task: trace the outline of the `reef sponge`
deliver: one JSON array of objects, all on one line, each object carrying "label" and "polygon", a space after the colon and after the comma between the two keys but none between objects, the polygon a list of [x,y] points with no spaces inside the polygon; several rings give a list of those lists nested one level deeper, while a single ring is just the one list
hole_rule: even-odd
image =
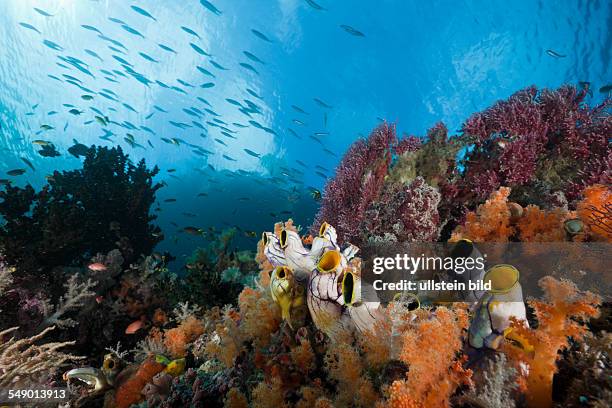
[{"label": "reef sponge", "polygon": [[539,284],[544,292],[544,300],[530,300],[529,305],[533,308],[538,321],[537,328],[527,327],[525,321],[512,318],[510,327],[514,336],[525,340],[521,346],[509,342],[504,345],[503,349],[516,366],[521,376],[522,387],[526,389],[527,401],[530,407],[546,408],[552,406],[552,395],[553,377],[557,370],[556,363],[560,356],[559,352],[567,349],[570,337],[575,341],[580,341],[588,330],[585,324],[589,318],[598,316],[599,312],[598,307],[601,301],[598,296],[590,292],[580,292],[572,282],[565,280],[560,281],[550,276],[540,279]]},{"label": "reef sponge", "polygon": [[159,373],[164,369],[163,365],[155,361],[155,359],[151,357],[142,362],[134,374],[121,383],[116,390],[114,398],[114,405],[118,408],[127,408],[136,403],[144,399],[142,392],[146,385],[153,380],[154,376]]}]

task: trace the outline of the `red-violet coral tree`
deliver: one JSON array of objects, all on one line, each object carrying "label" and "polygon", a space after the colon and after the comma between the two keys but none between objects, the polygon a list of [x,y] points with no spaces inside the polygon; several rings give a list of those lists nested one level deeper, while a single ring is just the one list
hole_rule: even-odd
[{"label": "red-violet coral tree", "polygon": [[[611,184],[612,153],[610,142],[612,131],[612,119],[608,111],[611,101],[608,97],[601,105],[591,107],[583,103],[589,89],[578,90],[572,86],[564,86],[556,90],[538,89],[534,85],[516,93],[506,100],[498,102],[491,107],[470,117],[462,127],[463,133],[473,138],[474,148],[467,156],[465,162],[465,171],[459,187],[465,195],[473,197],[477,201],[484,199],[501,186],[511,187],[518,192],[523,185],[527,196],[533,196],[537,187],[544,196],[561,190],[570,201],[578,198],[584,187],[596,183]],[[531,204],[543,204],[538,201]]]},{"label": "red-violet coral tree", "polygon": [[360,236],[360,224],[370,203],[376,198],[382,187],[392,159],[393,148],[397,142],[395,127],[387,124],[383,124],[372,132],[368,139],[359,139],[350,147],[337,168],[335,177],[326,185],[322,200],[321,209],[315,221],[313,228],[316,232],[321,223],[327,222],[335,226],[340,237],[345,241],[354,242],[358,241]]},{"label": "red-violet coral tree", "polygon": [[611,98],[592,108],[584,102],[588,90],[565,86],[556,90],[527,88],[481,112],[474,114],[464,123],[461,134],[449,137],[445,126],[440,123],[431,128],[423,140],[413,136],[398,140],[393,126],[385,124],[374,130],[368,139],[356,141],[342,159],[335,176],[326,186],[320,211],[313,226],[313,233],[324,220],[336,226],[340,239],[360,246],[370,238],[406,241],[420,240],[425,241],[446,240],[455,226],[462,223],[467,212],[473,210],[501,187],[511,187],[510,200],[522,205],[535,205],[547,210],[556,207],[574,208],[585,188],[596,183],[612,185],[612,151],[610,139],[612,132],[612,118],[609,113]]}]

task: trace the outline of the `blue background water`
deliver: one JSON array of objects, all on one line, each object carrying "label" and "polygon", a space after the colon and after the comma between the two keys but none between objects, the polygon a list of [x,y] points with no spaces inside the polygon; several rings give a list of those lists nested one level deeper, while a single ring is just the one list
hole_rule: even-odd
[{"label": "blue background water", "polygon": [[[322,188],[325,180],[318,172],[329,175],[349,144],[384,120],[397,124],[400,133],[422,134],[437,121],[444,121],[453,132],[472,113],[526,86],[556,87],[564,83],[592,82],[595,100],[603,97],[596,90],[610,82],[612,4],[608,1],[505,1],[313,0],[326,10],[318,10],[304,0],[210,0],[221,14],[216,14],[197,0],[0,0],[0,178],[12,178],[19,184],[30,183],[38,187],[52,170],[79,167],[81,162],[66,152],[75,139],[84,144],[120,145],[135,159],[143,158],[163,169],[159,178],[169,185],[160,191],[160,224],[168,238],[161,247],[186,255],[201,239],[176,232],[185,225],[240,225],[245,230],[261,231],[291,213],[299,224],[309,225],[317,205],[307,188]],[[63,156],[45,159],[36,153],[35,139],[51,140]],[[221,129],[207,124],[216,117],[203,109],[209,108],[235,132],[235,140],[221,134]],[[248,117],[225,98],[255,103],[261,111]],[[93,107],[104,113],[113,122],[104,127],[115,135],[103,141],[103,127],[95,121]],[[62,75],[76,77],[95,99],[89,102],[80,98],[85,92]],[[27,173],[18,177],[7,177],[6,170],[25,167]],[[179,138],[193,145],[169,145],[160,138]],[[131,148],[123,139],[129,132],[142,147]],[[64,61],[74,57],[89,75]],[[73,116],[63,104],[70,104],[85,112]],[[213,154],[195,155],[192,146],[200,146]],[[198,118],[182,110],[194,107],[204,114]],[[351,35],[341,25],[351,26],[364,36]],[[21,158],[32,161],[37,171],[28,170]],[[153,18],[138,13],[131,6],[144,8]],[[186,123],[192,127],[180,129],[168,121]],[[566,56],[560,59],[545,53],[549,49]],[[260,159],[245,153],[244,147],[262,155]],[[253,28],[269,38],[269,42],[253,34]],[[95,26],[102,34],[85,29],[82,25]],[[208,81],[216,85],[210,89],[198,87]],[[200,39],[180,28],[184,26],[196,32]],[[244,52],[250,52],[262,62],[250,60]],[[53,125],[53,130],[41,131],[41,124]],[[239,63],[249,63],[258,73],[248,70]],[[214,78],[197,70],[197,65],[208,70]],[[176,54],[161,49],[159,43],[172,48]],[[190,43],[212,56],[199,54]],[[114,55],[130,63],[127,69]],[[247,92],[247,87],[259,95],[260,100]],[[248,123],[253,119],[267,131]],[[162,202],[168,198],[178,198],[176,203]],[[206,106],[197,96],[207,99],[211,106]],[[220,70],[211,60],[228,69]],[[159,61],[153,63],[140,53]],[[249,127],[235,127],[233,121]]]}]

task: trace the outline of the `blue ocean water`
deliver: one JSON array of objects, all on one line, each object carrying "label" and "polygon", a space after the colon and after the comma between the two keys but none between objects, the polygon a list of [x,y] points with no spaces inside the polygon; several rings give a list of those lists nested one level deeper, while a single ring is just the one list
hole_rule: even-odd
[{"label": "blue ocean water", "polygon": [[[76,141],[88,145],[121,145],[135,161],[144,158],[162,169],[159,178],[168,184],[159,193],[159,222],[167,237],[161,248],[187,255],[200,239],[176,232],[186,225],[241,226],[243,244],[253,244],[248,232],[269,229],[272,223],[290,215],[307,227],[318,205],[309,192],[321,188],[348,146],[384,120],[397,124],[398,132],[419,135],[441,120],[454,132],[469,115],[526,86],[555,87],[565,83],[591,82],[593,102],[603,97],[597,90],[611,81],[612,5],[609,1],[545,1],[280,0],[0,0],[0,179],[11,169],[26,168],[26,174],[12,178],[16,184],[40,186],[53,170],[79,167],[81,162],[66,151]],[[51,141],[62,155],[54,158],[41,157],[32,141],[39,139]],[[110,123],[100,124],[94,116],[107,116]],[[35,172],[25,166],[22,157],[32,162]]]}]

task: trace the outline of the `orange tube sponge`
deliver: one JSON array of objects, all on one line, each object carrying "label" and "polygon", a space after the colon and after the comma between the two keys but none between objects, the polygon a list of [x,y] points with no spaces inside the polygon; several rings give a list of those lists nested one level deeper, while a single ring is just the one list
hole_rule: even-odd
[{"label": "orange tube sponge", "polygon": [[540,279],[539,284],[544,291],[544,300],[533,300],[528,303],[534,310],[539,323],[536,329],[527,327],[523,320],[511,319],[511,338],[522,340],[520,346],[508,341],[502,348],[516,365],[522,375],[522,386],[526,389],[528,406],[534,408],[546,408],[552,406],[552,391],[553,377],[557,369],[556,363],[560,352],[568,347],[568,338],[571,337],[575,340],[581,340],[588,329],[584,324],[589,318],[598,316],[599,312],[598,307],[601,301],[598,296],[590,292],[580,292],[572,281],[562,280],[560,281],[550,276]]},{"label": "orange tube sponge", "polygon": [[141,392],[145,385],[151,381],[155,375],[164,369],[164,365],[157,363],[153,357],[149,357],[139,367],[135,374],[129,378],[118,387],[115,394],[115,403],[117,408],[127,408],[143,399],[144,397]]}]

